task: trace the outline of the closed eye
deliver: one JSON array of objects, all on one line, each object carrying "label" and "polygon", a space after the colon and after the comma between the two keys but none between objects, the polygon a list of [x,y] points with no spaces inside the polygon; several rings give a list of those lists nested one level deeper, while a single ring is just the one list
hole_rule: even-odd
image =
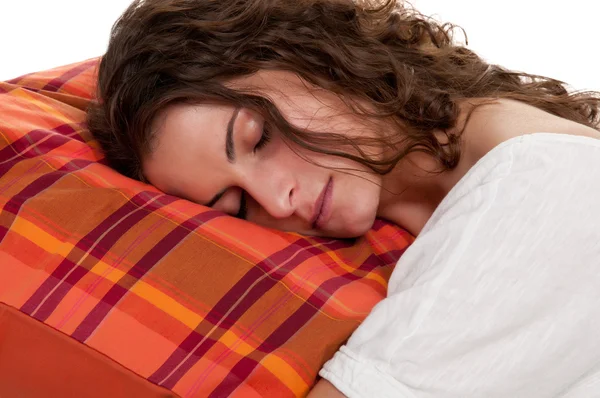
[{"label": "closed eye", "polygon": [[271,133],[270,124],[266,121],[263,123],[263,127],[261,136],[259,140],[255,146],[253,151],[256,153],[256,152],[265,147],[267,143],[271,140]]}]

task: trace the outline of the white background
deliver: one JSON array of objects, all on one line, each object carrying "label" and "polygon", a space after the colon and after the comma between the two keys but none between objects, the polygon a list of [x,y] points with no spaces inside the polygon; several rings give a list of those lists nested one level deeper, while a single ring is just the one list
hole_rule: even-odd
[{"label": "white background", "polygon": [[[600,90],[600,35],[598,27],[600,20],[600,0],[412,0],[420,11],[444,21],[453,22],[465,28],[469,39],[469,47],[477,52],[490,62],[497,63],[512,69],[549,76],[568,82],[575,89],[589,89]],[[41,70],[101,55],[106,47],[111,26],[128,5],[131,0],[0,0],[0,81],[26,73]]]}]

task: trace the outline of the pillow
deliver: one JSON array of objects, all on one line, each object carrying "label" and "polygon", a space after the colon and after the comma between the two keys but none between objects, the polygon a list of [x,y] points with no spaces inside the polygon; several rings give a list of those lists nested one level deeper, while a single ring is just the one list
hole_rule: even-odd
[{"label": "pillow", "polygon": [[0,301],[81,343],[87,349],[97,351],[150,382],[184,396],[292,397],[305,395],[316,380],[318,371],[386,293],[387,280],[398,258],[413,240],[407,232],[380,220],[369,233],[355,241],[315,238],[271,230],[163,193],[153,187],[120,175],[106,166],[97,144],[85,126],[85,109],[94,92],[97,58],[83,62],[29,75],[0,84],[0,204]]}]

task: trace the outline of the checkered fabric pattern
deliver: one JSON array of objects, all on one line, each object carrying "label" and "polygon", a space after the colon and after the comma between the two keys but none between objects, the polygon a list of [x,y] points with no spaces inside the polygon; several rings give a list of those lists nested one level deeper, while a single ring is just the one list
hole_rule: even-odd
[{"label": "checkered fabric pattern", "polygon": [[0,84],[0,301],[9,305],[105,355],[148,380],[185,397],[286,397],[305,395],[316,380],[319,368],[343,343],[379,300],[385,296],[387,280],[398,258],[414,239],[406,232],[380,220],[366,236],[356,241],[313,238],[266,229],[207,208],[163,193],[148,185],[123,177],[106,166],[97,144],[85,126],[85,109],[94,92],[97,58],[83,62],[29,75]]}]

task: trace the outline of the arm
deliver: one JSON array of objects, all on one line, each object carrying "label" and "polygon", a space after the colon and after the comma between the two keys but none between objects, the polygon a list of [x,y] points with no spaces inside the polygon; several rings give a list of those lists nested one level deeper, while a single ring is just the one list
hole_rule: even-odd
[{"label": "arm", "polygon": [[345,398],[347,397],[338,390],[328,381],[324,379],[321,379],[310,392],[306,398]]}]

